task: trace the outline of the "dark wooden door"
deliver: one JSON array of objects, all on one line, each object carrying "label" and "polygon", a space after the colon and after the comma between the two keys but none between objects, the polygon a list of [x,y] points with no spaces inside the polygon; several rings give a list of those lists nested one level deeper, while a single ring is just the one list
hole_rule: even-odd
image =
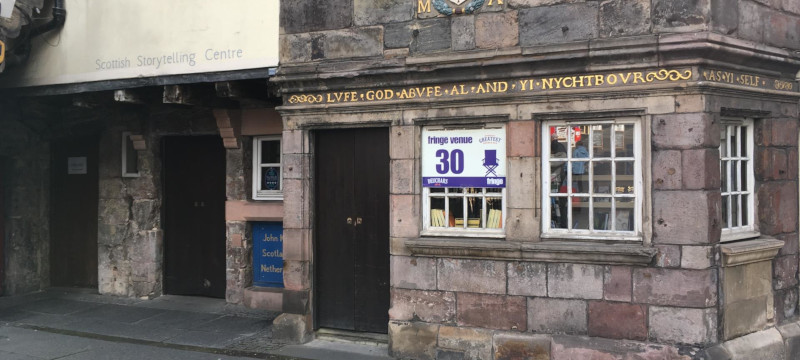
[{"label": "dark wooden door", "polygon": [[163,150],[164,190],[164,217],[165,257],[164,266],[165,292],[170,294],[185,295],[194,295],[224,298],[226,286],[225,271],[225,206],[226,194],[225,153],[220,136],[194,136],[192,137],[168,137],[164,139]]},{"label": "dark wooden door", "polygon": [[50,269],[51,285],[70,287],[96,287],[98,283],[97,273],[98,269],[97,251],[99,182],[98,167],[99,142],[96,136],[54,140],[51,144],[52,156],[51,172]]},{"label": "dark wooden door", "polygon": [[315,240],[317,327],[332,328],[368,332],[387,333],[389,295],[389,167],[388,128],[374,129],[334,130],[316,132],[315,163],[316,191]]}]

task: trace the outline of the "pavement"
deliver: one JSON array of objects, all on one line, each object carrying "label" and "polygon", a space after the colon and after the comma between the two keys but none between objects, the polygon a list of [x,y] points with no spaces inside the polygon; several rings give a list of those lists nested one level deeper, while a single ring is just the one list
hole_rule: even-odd
[{"label": "pavement", "polygon": [[300,345],[288,344],[272,338],[272,321],[279,313],[251,309],[229,304],[220,299],[166,295],[150,300],[99,295],[90,290],[54,288],[28,295],[8,297],[0,297],[0,359],[18,360],[61,359],[69,360],[84,359],[225,359],[342,359],[355,360],[388,359],[386,343],[376,342],[351,341],[328,337]]}]

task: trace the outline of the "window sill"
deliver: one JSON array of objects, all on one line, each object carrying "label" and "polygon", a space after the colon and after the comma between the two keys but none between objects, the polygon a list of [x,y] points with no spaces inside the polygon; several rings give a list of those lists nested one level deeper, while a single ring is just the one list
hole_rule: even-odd
[{"label": "window sill", "polygon": [[783,246],[784,242],[767,236],[763,236],[757,239],[721,244],[720,248],[722,255],[722,267],[729,267],[770,260],[774,258]]},{"label": "window sill", "polygon": [[501,241],[495,240],[478,239],[472,240],[466,239],[420,238],[406,241],[406,245],[413,255],[422,255],[426,256],[487,259],[544,262],[566,262],[611,265],[624,265],[645,266],[650,264],[657,251],[656,249],[632,244],[610,244],[562,241],[536,242]]}]

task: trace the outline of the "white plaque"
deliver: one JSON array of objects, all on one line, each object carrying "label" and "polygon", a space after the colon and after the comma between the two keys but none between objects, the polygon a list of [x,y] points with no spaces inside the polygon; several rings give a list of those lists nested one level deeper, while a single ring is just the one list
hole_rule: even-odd
[{"label": "white plaque", "polygon": [[0,0],[0,17],[7,18],[11,18],[16,0]]},{"label": "white plaque", "polygon": [[68,174],[87,174],[87,157],[68,157]]}]

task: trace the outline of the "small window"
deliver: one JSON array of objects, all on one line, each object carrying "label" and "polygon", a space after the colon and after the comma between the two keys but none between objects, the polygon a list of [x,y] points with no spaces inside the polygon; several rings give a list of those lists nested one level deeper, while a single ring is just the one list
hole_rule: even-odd
[{"label": "small window", "polygon": [[253,199],[258,200],[278,200],[282,199],[282,164],[281,143],[280,136],[270,136],[268,137],[258,137],[254,138],[253,149]]},{"label": "small window", "polygon": [[586,121],[549,121],[544,123],[542,140],[543,148],[542,182],[543,186],[543,237],[554,237],[619,240],[641,240],[641,210],[642,204],[641,145],[640,124],[638,119],[625,119]]},{"label": "small window", "polygon": [[754,225],[755,219],[754,192],[754,173],[753,154],[754,150],[753,129],[753,120],[738,121],[726,119],[722,121],[721,132],[720,155],[722,231],[722,241],[758,236]]},{"label": "small window", "polygon": [[469,128],[459,127],[425,127],[422,132],[422,171],[424,214],[423,219],[423,235],[448,235],[486,237],[502,237],[504,233],[506,182],[506,137],[505,126],[501,124]]},{"label": "small window", "polygon": [[140,175],[138,165],[138,151],[134,147],[130,132],[122,132],[121,147],[122,173],[122,177],[139,177]]}]

